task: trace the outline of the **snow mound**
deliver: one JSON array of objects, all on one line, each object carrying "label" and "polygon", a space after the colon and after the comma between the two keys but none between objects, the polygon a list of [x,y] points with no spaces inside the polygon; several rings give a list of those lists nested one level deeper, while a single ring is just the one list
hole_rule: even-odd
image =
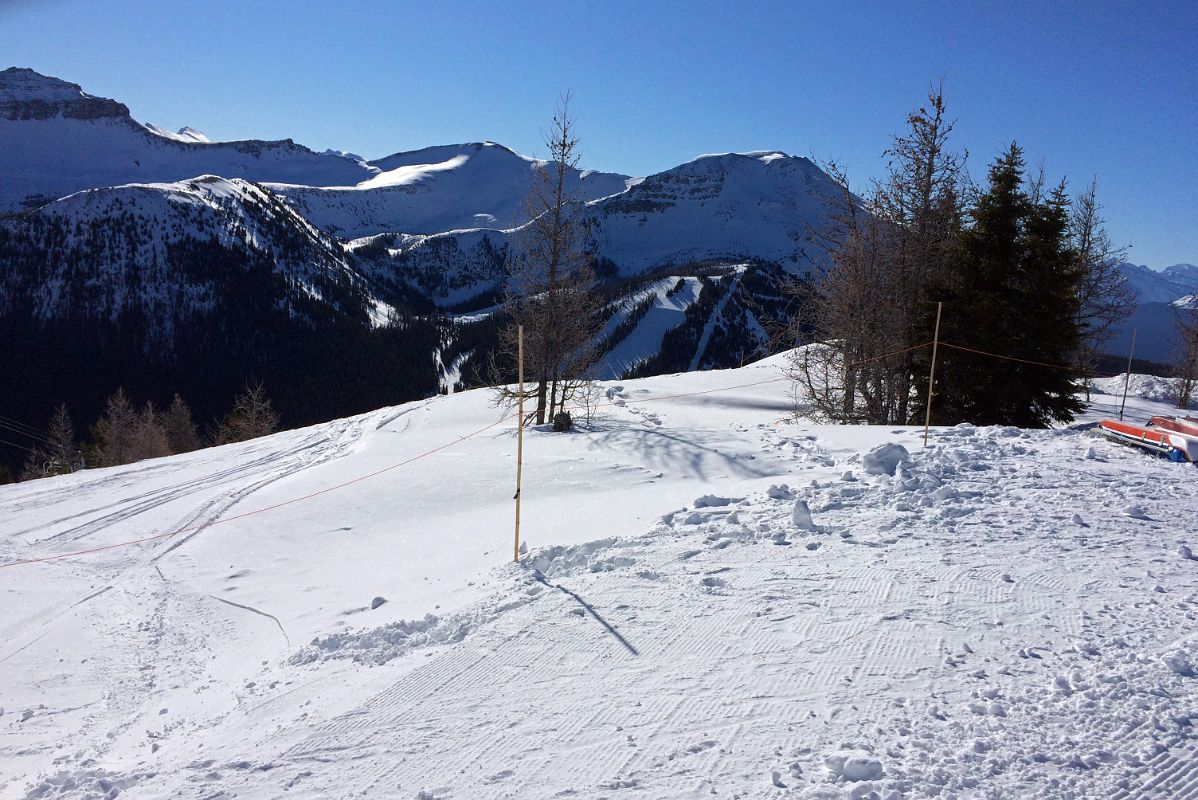
[{"label": "snow mound", "polygon": [[827,755],[824,760],[825,765],[834,778],[853,782],[875,780],[882,777],[884,773],[881,761],[868,752],[861,750],[842,750]]},{"label": "snow mound", "polygon": [[896,443],[887,443],[874,448],[862,457],[862,464],[866,474],[894,476],[899,465],[910,462],[910,455],[905,447]]},{"label": "snow mound", "polygon": [[[1133,373],[1127,381],[1127,390],[1129,396],[1142,398],[1156,402],[1172,402],[1174,394],[1174,389],[1170,380],[1159,376]],[[1118,397],[1123,394],[1126,375],[1121,374],[1116,376],[1094,379],[1092,383],[1095,390],[1101,393]]]}]

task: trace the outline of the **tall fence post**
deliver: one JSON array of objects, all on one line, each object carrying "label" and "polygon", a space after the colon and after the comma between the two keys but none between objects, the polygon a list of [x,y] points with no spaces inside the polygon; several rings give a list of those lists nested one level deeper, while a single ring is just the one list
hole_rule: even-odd
[{"label": "tall fence post", "polygon": [[925,428],[923,440],[923,446],[927,446],[929,432],[931,408],[934,391],[934,379],[936,362],[938,347],[938,341],[942,307],[942,302],[938,302],[936,319],[934,333],[933,348],[931,360],[925,410]]},{"label": "tall fence post", "polygon": [[519,385],[518,402],[517,433],[517,462],[515,504],[514,562],[518,562],[520,546],[520,523],[522,468],[523,432],[524,412],[524,365],[523,342],[523,326],[519,325],[517,329],[518,347],[518,381]]},{"label": "tall fence post", "polygon": [[1133,333],[1125,378],[1125,382],[1118,420],[1122,421],[1124,416],[1124,410],[1128,392],[1135,345],[1137,332],[1138,329],[1133,328]]}]

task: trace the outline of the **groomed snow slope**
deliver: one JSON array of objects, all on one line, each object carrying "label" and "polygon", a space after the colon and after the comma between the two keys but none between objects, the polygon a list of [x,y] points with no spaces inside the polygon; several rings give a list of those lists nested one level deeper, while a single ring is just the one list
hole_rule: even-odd
[{"label": "groomed snow slope", "polygon": [[[780,422],[791,403],[775,359],[738,370],[675,375],[609,385],[611,403],[589,429],[568,436],[532,430],[525,439],[524,530],[532,551],[511,565],[514,430],[500,419],[483,392],[461,393],[218,449],[0,489],[0,563],[98,547],[156,534],[182,533],[54,561],[0,568],[0,797],[397,797],[406,798],[693,797],[1193,797],[1198,791],[1193,719],[1198,716],[1198,562],[1186,557],[1198,508],[1198,471],[1124,450],[1083,432],[958,428],[935,431],[926,450],[912,429],[834,428]],[[1133,399],[1133,418],[1166,409]]]}]

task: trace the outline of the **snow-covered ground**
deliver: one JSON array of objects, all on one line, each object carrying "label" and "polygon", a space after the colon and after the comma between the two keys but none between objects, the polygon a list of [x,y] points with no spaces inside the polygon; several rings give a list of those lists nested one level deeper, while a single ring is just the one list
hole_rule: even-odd
[{"label": "snow-covered ground", "polygon": [[[1087,432],[964,427],[934,431],[926,449],[916,429],[824,427],[787,422],[790,392],[775,358],[747,368],[608,383],[609,403],[587,429],[571,434],[526,434],[522,529],[530,551],[512,565],[515,430],[484,392],[467,392],[184,456],[7,487],[0,497],[0,797],[398,797],[402,798],[967,797],[1198,797],[1198,626],[1198,561],[1187,558],[1198,513],[1198,471],[1111,445]],[[1168,411],[1163,405],[1132,397],[1130,418]],[[3,564],[83,550],[94,552],[12,567]],[[1096,394],[1094,417],[1118,399]]]}]

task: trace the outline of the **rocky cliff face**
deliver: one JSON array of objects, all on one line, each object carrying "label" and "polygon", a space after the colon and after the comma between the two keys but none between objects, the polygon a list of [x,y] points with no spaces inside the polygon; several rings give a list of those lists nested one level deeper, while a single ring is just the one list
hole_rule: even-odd
[{"label": "rocky cliff face", "polygon": [[58,117],[70,119],[89,120],[104,118],[129,118],[129,110],[125,105],[110,99],[95,97],[84,93],[79,85],[42,75],[30,69],[13,67],[0,71],[0,118],[11,121],[24,120],[44,120]]}]

